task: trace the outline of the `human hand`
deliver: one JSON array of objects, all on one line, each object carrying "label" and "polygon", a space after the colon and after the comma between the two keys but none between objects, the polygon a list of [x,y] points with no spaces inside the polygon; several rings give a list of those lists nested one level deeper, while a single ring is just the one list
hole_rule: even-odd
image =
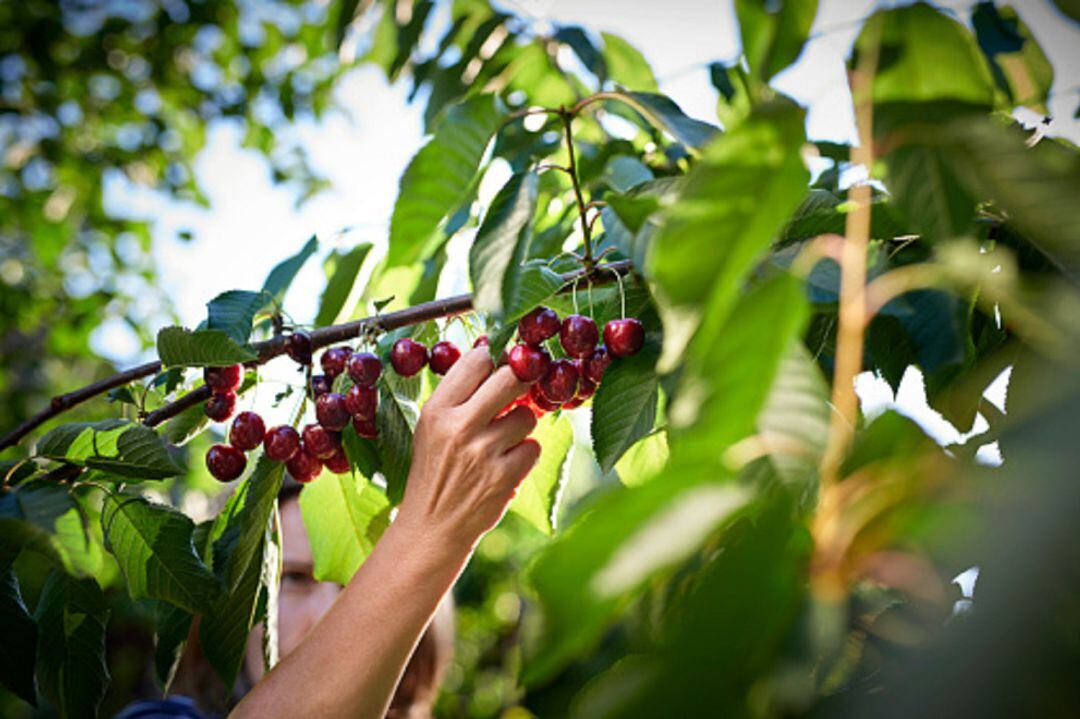
[{"label": "human hand", "polygon": [[440,535],[439,539],[470,551],[478,539],[501,519],[517,488],[539,458],[540,446],[533,440],[526,439],[536,425],[536,419],[529,408],[519,407],[496,419],[505,405],[528,390],[528,385],[518,381],[507,366],[494,371],[487,347],[479,347],[468,352],[454,365],[424,406],[414,434],[412,463],[404,497],[397,520]]}]

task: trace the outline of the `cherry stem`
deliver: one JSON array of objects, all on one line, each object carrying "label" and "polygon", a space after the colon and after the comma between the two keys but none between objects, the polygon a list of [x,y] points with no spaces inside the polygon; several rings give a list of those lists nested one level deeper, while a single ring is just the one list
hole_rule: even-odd
[{"label": "cherry stem", "polygon": [[[365,333],[384,332],[429,321],[441,317],[448,317],[474,310],[472,294],[464,294],[420,304],[401,310],[332,326],[314,329],[309,333],[313,351],[335,344],[352,340]],[[0,450],[13,446],[39,426],[94,397],[142,378],[154,375],[163,370],[160,360],[139,365],[65,394],[53,397],[47,407],[23,422],[0,439]],[[178,399],[146,414],[142,421],[145,426],[154,427],[209,398],[211,393],[209,387],[203,385],[188,392]],[[285,353],[285,335],[280,335],[265,341],[250,343],[258,358],[246,364],[250,367],[259,366]],[[605,278],[612,274],[617,278],[633,269],[631,261],[619,261],[589,270],[580,270],[562,275],[562,282],[564,287],[576,278],[602,270]],[[69,476],[65,471],[62,478]]]},{"label": "cherry stem", "polygon": [[616,274],[616,279],[618,286],[620,297],[620,319],[625,319],[626,315],[626,301],[624,288],[621,274]]},{"label": "cherry stem", "polygon": [[591,226],[587,218],[587,207],[583,195],[578,177],[576,159],[573,141],[572,130],[573,111],[569,111],[561,107],[559,113],[562,119],[568,154],[568,162],[567,167],[573,188],[578,208],[583,237],[584,251],[583,265],[588,272],[596,265],[592,255],[591,236]]}]

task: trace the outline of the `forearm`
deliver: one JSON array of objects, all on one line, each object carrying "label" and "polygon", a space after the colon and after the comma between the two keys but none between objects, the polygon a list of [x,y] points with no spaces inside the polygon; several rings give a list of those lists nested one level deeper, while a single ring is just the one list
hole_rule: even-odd
[{"label": "forearm", "polygon": [[331,608],[307,638],[247,695],[234,712],[233,717],[349,716],[382,719],[408,659],[443,596],[450,589],[468,559],[471,547],[456,545],[446,540],[446,535],[428,528],[404,512],[391,526]]}]

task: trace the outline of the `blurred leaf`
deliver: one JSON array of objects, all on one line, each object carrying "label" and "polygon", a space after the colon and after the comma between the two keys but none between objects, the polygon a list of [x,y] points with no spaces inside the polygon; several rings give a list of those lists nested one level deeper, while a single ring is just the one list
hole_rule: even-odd
[{"label": "blurred leaf", "polygon": [[161,328],[157,336],[157,351],[163,365],[170,367],[177,366],[186,367],[225,366],[257,360],[257,354],[248,347],[238,344],[224,332],[217,330],[198,330],[194,332],[178,326]]},{"label": "blurred leaf", "polygon": [[527,44],[514,47],[514,58],[500,75],[507,80],[506,90],[512,93],[520,91],[528,98],[529,104],[552,108],[573,105],[578,99],[578,95],[567,74],[557,67],[548,51],[545,39],[538,38]]},{"label": "blurred leaf", "polygon": [[648,254],[653,238],[661,224],[660,215],[657,211],[663,206],[671,204],[683,186],[679,178],[660,178],[639,185],[622,195],[610,194],[606,198],[608,204],[601,211],[601,220],[608,240],[639,269],[646,267]]},{"label": "blurred leaf", "polygon": [[325,470],[321,476],[303,488],[299,501],[314,560],[314,576],[317,581],[327,581],[345,585],[367,557],[389,523],[390,504],[385,495],[366,479],[349,474],[335,474]]},{"label": "blurred leaf", "polygon": [[600,180],[617,192],[624,193],[641,184],[654,179],[652,171],[638,158],[626,155],[617,155],[608,160]]},{"label": "blurred leaf", "polygon": [[1033,107],[1047,115],[1046,101],[1053,82],[1053,68],[1037,41],[1012,7],[1004,6],[999,8],[992,2],[980,2],[972,12],[972,22],[979,46],[990,63],[995,80],[1011,100],[1009,110],[1014,104]]},{"label": "blurred leaf", "polygon": [[628,105],[642,115],[647,122],[665,131],[678,141],[691,148],[700,149],[721,132],[718,128],[705,122],[691,118],[685,114],[677,104],[665,95],[645,92],[631,92],[617,91],[606,93],[604,99],[620,101]]},{"label": "blurred leaf", "polygon": [[133,599],[156,599],[166,601],[194,613],[210,611],[220,591],[216,579],[199,558],[192,543],[193,521],[186,515],[165,505],[154,504],[141,497],[107,493],[104,500],[101,521],[107,549],[115,556],[126,579],[129,593]]},{"label": "blurred leaf", "polygon": [[379,435],[376,441],[381,459],[380,470],[386,479],[387,487],[387,495],[392,505],[398,505],[403,498],[412,458],[412,436],[419,413],[415,401],[397,393],[387,382],[385,372],[379,382],[379,405],[376,418]]},{"label": "blurred leaf", "polygon": [[129,387],[125,386],[123,387],[118,387],[111,390],[105,395],[108,402],[119,402],[134,405],[136,405],[136,401]]},{"label": "blurred leaf", "polygon": [[638,486],[658,475],[667,462],[669,455],[667,432],[658,430],[652,432],[639,440],[630,447],[617,462],[614,468],[623,484],[629,487]]},{"label": "blurred leaf", "polygon": [[45,583],[34,614],[38,629],[37,663],[36,672],[42,692],[65,719],[69,717],[95,717],[110,680],[110,674],[105,662],[105,633],[110,611],[108,603],[97,584],[91,579],[75,580],[60,572],[53,572]]},{"label": "blurred leaf", "polygon": [[752,109],[752,104],[748,85],[749,81],[747,74],[740,64],[736,63],[728,66],[718,62],[714,62],[709,65],[710,81],[720,94],[717,107],[717,114],[724,128],[729,130],[740,123],[749,116]]},{"label": "blurred leaf", "polygon": [[611,33],[601,32],[603,43],[603,58],[609,79],[630,90],[648,92],[657,92],[658,85],[650,65],[636,48],[619,36]]},{"label": "blurred leaf", "polygon": [[202,402],[184,410],[167,422],[160,431],[163,438],[170,444],[181,446],[199,433],[209,421]]},{"label": "blurred leaf", "polygon": [[318,249],[318,242],[317,237],[313,235],[297,254],[277,264],[271,271],[264,282],[263,292],[269,293],[275,303],[279,306],[283,303],[285,294],[291,285],[296,276],[305,263]]},{"label": "blurred leaf", "polygon": [[555,522],[558,498],[561,492],[563,466],[573,442],[573,429],[568,418],[547,414],[538,421],[537,427],[530,436],[541,445],[540,459],[519,487],[516,495],[510,506],[510,511],[516,513],[545,534],[553,535],[556,529]]},{"label": "blurred leaf", "polygon": [[425,257],[425,251],[443,221],[460,205],[473,183],[486,148],[502,118],[502,110],[496,98],[490,95],[478,95],[450,108],[438,125],[434,135],[412,159],[401,178],[399,195],[395,205],[391,221],[387,262],[390,267],[412,263]]},{"label": "blurred leaf", "polygon": [[251,337],[253,317],[271,300],[271,295],[265,291],[258,292],[231,290],[220,294],[207,304],[208,310],[207,330],[221,330],[239,345],[246,344]]},{"label": "blurred leaf", "polygon": [[124,420],[106,420],[101,422],[64,424],[51,430],[39,441],[37,452],[39,456],[104,471],[124,478],[129,481],[164,479],[182,474],[184,470],[176,464],[159,436],[148,427]]},{"label": "blurred leaf", "polygon": [[76,509],[67,487],[49,482],[32,481],[23,484],[15,489],[0,493],[0,546],[4,551],[18,553],[22,548],[31,551],[74,574],[77,570],[58,537],[58,525],[63,517]]},{"label": "blurred leaf", "polygon": [[154,661],[155,677],[163,693],[167,695],[179,665],[191,627],[193,615],[185,610],[165,602],[157,602],[155,606],[155,648]]},{"label": "blurred leaf", "polygon": [[0,684],[25,701],[33,705],[37,705],[34,671],[37,640],[37,628],[23,601],[17,576],[12,569],[5,567],[0,572],[0,624],[4,629],[4,640],[0,647]]},{"label": "blurred leaf", "polygon": [[801,53],[817,12],[817,0],[783,0],[779,2],[764,3],[753,0],[736,0],[735,6],[741,37],[742,49],[752,76],[764,83],[784,69],[793,64]]},{"label": "blurred leaf", "polygon": [[[886,159],[888,170],[886,181],[893,193],[895,205],[904,212],[912,227],[928,242],[944,240],[969,235],[973,230],[977,203],[960,181],[952,157],[945,148],[935,146],[934,141],[941,128],[936,125],[926,125],[907,134],[908,143],[889,152]],[[926,142],[922,142],[924,132]]]},{"label": "blurred leaf", "polygon": [[552,37],[557,41],[563,43],[572,49],[578,57],[584,67],[598,77],[603,78],[606,73],[604,59],[585,31],[579,26],[565,26],[559,28]]},{"label": "blurred leaf", "polygon": [[352,292],[363,262],[371,248],[370,243],[360,243],[347,253],[333,252],[334,268],[323,293],[314,326],[320,327],[331,325],[343,318],[343,310],[352,310],[344,305]]},{"label": "blurred leaf", "polygon": [[547,678],[569,660],[588,651],[618,608],[625,605],[628,597],[656,574],[685,560],[718,527],[731,520],[749,500],[747,491],[731,484],[701,484],[705,478],[693,470],[667,476],[631,489],[619,489],[604,497],[540,555],[529,573],[542,607],[544,632],[539,646],[525,664],[524,683],[534,684]]},{"label": "blurred leaf", "polygon": [[603,472],[609,472],[620,458],[633,444],[652,431],[656,416],[659,382],[655,367],[659,352],[659,344],[647,343],[642,351],[630,357],[614,359],[606,371],[593,400],[591,427],[594,453]]}]

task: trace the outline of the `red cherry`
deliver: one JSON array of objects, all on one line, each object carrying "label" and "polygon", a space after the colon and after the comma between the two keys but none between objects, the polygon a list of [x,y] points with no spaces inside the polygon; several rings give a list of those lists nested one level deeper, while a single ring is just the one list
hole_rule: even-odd
[{"label": "red cherry", "polygon": [[229,441],[235,447],[244,451],[252,450],[262,443],[265,435],[265,426],[261,417],[256,412],[246,411],[237,415],[233,422],[229,435]]},{"label": "red cherry", "polygon": [[356,352],[350,356],[346,365],[346,371],[356,385],[367,386],[374,386],[382,371],[382,364],[377,356],[369,352]]},{"label": "red cherry", "polygon": [[474,349],[481,346],[488,346],[489,342],[488,338],[486,334],[482,334],[476,338],[472,346]]},{"label": "red cherry", "polygon": [[341,439],[337,433],[328,431],[325,427],[319,424],[308,424],[303,429],[302,433],[303,445],[311,455],[320,459],[324,459],[332,455],[341,448]]},{"label": "red cherry", "polygon": [[351,464],[343,448],[323,461],[324,466],[333,473],[338,474],[346,474],[351,472]]},{"label": "red cherry", "polygon": [[373,419],[376,413],[378,398],[378,392],[376,388],[368,386],[355,385],[345,394],[345,407],[350,416],[365,419]]},{"label": "red cherry", "polygon": [[445,375],[461,356],[460,350],[453,344],[447,341],[441,341],[432,346],[430,354],[430,366],[432,371],[438,375]]},{"label": "red cherry", "polygon": [[580,382],[576,398],[584,402],[593,396],[597,389],[597,385],[590,379],[588,377],[582,376]]},{"label": "red cherry", "polygon": [[297,452],[286,464],[286,468],[288,472],[297,482],[304,483],[308,483],[312,481],[321,474],[323,466],[319,459],[309,452],[308,448],[302,444]]},{"label": "red cherry", "polygon": [[534,411],[534,414],[538,417],[547,412],[551,412],[560,409],[561,404],[550,400],[541,391],[539,383],[531,386],[529,394],[530,406]]},{"label": "red cherry", "polygon": [[353,352],[347,347],[340,346],[330,348],[324,351],[320,359],[320,364],[325,375],[332,380],[345,371],[346,364]]},{"label": "red cherry", "polygon": [[246,457],[240,449],[229,445],[221,444],[214,444],[206,453],[206,465],[212,476],[223,482],[227,482],[237,479],[243,472],[246,466]]},{"label": "red cherry", "polygon": [[594,383],[599,383],[606,369],[611,363],[611,357],[604,345],[598,345],[589,357],[583,360],[585,376]]},{"label": "red cherry", "polygon": [[635,354],[642,348],[644,341],[644,329],[642,323],[637,318],[625,318],[609,321],[606,325],[603,332],[604,340],[609,352],[616,357],[627,357]]},{"label": "red cherry", "polygon": [[526,344],[517,344],[510,349],[508,357],[509,364],[516,378],[522,382],[531,383],[540,379],[548,369],[551,363],[551,358],[548,352],[543,348]]},{"label": "red cherry", "polygon": [[367,439],[375,439],[378,435],[378,430],[375,420],[365,420],[355,415],[352,420],[352,424],[358,436]]},{"label": "red cherry", "polygon": [[424,345],[409,338],[403,338],[396,341],[391,350],[390,360],[393,368],[401,376],[410,377],[416,375],[428,361],[428,351]]},{"label": "red cherry", "polygon": [[313,375],[311,378],[311,391],[310,395],[312,399],[316,399],[321,395],[329,393],[332,389],[332,380],[325,375]]},{"label": "red cherry", "polygon": [[300,331],[295,331],[286,339],[284,344],[285,350],[289,357],[299,364],[306,366],[311,364],[312,360],[312,344],[310,336],[306,332]]},{"label": "red cherry", "polygon": [[554,336],[560,329],[559,320],[557,314],[549,308],[543,306],[539,306],[521,318],[518,323],[518,334],[521,340],[528,344],[537,345]]},{"label": "red cherry", "polygon": [[223,367],[206,367],[204,370],[204,381],[206,385],[210,387],[213,392],[219,392],[236,390],[240,386],[243,376],[243,366],[239,364]]},{"label": "red cherry", "polygon": [[560,330],[560,343],[570,357],[581,358],[590,356],[595,348],[598,338],[598,332],[595,322],[590,318],[580,315],[570,315],[563,320]]},{"label": "red cherry", "polygon": [[342,430],[349,422],[351,415],[345,403],[345,398],[342,394],[332,392],[319,396],[315,402],[315,412],[318,422],[327,429],[336,432]]},{"label": "red cherry", "polygon": [[579,373],[572,361],[563,359],[553,361],[547,371],[538,383],[541,393],[552,402],[562,404],[572,399],[578,391]]},{"label": "red cherry", "polygon": [[286,425],[279,425],[269,430],[265,435],[263,443],[266,456],[272,460],[282,462],[290,460],[300,449],[300,436],[293,427]]},{"label": "red cherry", "polygon": [[236,393],[231,391],[217,392],[213,393],[210,398],[206,401],[204,408],[205,413],[212,421],[222,422],[227,420],[232,414],[235,408],[237,397]]}]

